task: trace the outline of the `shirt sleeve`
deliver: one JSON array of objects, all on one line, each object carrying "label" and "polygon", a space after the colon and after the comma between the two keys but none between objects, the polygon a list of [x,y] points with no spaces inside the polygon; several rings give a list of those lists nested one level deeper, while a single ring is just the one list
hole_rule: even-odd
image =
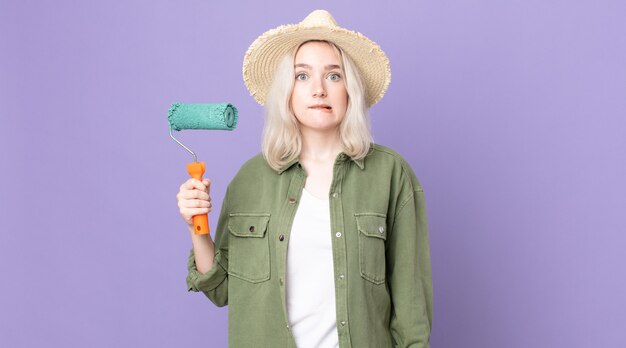
[{"label": "shirt sleeve", "polygon": [[428,348],[433,318],[433,302],[432,279],[429,242],[424,193],[413,173],[412,184],[407,184],[404,196],[399,203],[391,230],[388,236],[387,265],[387,275],[393,308],[390,325],[390,330],[397,347]]},{"label": "shirt sleeve", "polygon": [[205,273],[201,273],[197,270],[193,248],[191,250],[188,259],[188,274],[186,279],[188,291],[192,291],[197,292],[202,291],[217,307],[222,307],[228,304],[228,232],[227,228],[228,212],[228,190],[223,202],[215,233],[215,255],[213,265],[211,269]]}]

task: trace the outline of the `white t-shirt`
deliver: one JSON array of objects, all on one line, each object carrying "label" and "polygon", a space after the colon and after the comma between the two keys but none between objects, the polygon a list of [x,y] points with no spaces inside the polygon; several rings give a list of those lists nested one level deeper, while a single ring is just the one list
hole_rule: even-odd
[{"label": "white t-shirt", "polygon": [[336,324],[335,291],[329,199],[323,200],[312,195],[304,188],[293,223],[288,245],[286,286],[289,323],[298,348],[321,347],[338,347],[338,336]]}]

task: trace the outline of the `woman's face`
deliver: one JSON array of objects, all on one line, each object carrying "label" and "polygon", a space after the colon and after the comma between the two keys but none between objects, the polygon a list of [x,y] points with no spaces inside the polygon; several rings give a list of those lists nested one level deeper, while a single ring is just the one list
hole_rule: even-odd
[{"label": "woman's face", "polygon": [[345,85],[343,67],[340,59],[331,46],[324,42],[308,42],[300,47],[296,54],[294,63],[295,77],[294,87],[290,99],[291,107],[300,125],[301,130],[307,129],[320,131],[335,130],[341,123],[347,110],[348,96]]}]

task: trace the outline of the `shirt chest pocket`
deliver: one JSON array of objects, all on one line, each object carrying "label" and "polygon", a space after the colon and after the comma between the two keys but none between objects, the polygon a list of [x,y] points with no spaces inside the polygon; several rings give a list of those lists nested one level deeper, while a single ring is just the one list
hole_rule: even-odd
[{"label": "shirt chest pocket", "polygon": [[359,213],[355,215],[358,232],[359,246],[359,254],[360,272],[362,277],[376,284],[381,284],[385,282],[386,267],[385,254],[385,242],[387,237],[386,218],[385,214],[369,213]]},{"label": "shirt chest pocket", "polygon": [[228,274],[250,282],[256,283],[268,280],[270,277],[270,265],[268,233],[267,232],[270,214],[262,213],[229,213],[228,229],[230,234],[228,257],[229,261],[229,265]]}]

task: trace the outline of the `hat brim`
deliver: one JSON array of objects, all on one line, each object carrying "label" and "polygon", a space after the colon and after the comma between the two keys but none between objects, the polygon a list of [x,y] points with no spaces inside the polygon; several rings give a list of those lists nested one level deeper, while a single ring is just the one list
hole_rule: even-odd
[{"label": "hat brim", "polygon": [[264,105],[279,61],[288,53],[303,42],[310,40],[324,40],[332,42],[341,48],[351,58],[359,72],[365,88],[365,101],[369,107],[375,104],[382,98],[390,83],[390,66],[388,58],[377,44],[360,33],[341,28],[317,27],[303,27],[297,24],[283,26],[267,31],[256,39],[249,48],[244,58],[242,71],[244,81],[250,93],[260,105]]}]

